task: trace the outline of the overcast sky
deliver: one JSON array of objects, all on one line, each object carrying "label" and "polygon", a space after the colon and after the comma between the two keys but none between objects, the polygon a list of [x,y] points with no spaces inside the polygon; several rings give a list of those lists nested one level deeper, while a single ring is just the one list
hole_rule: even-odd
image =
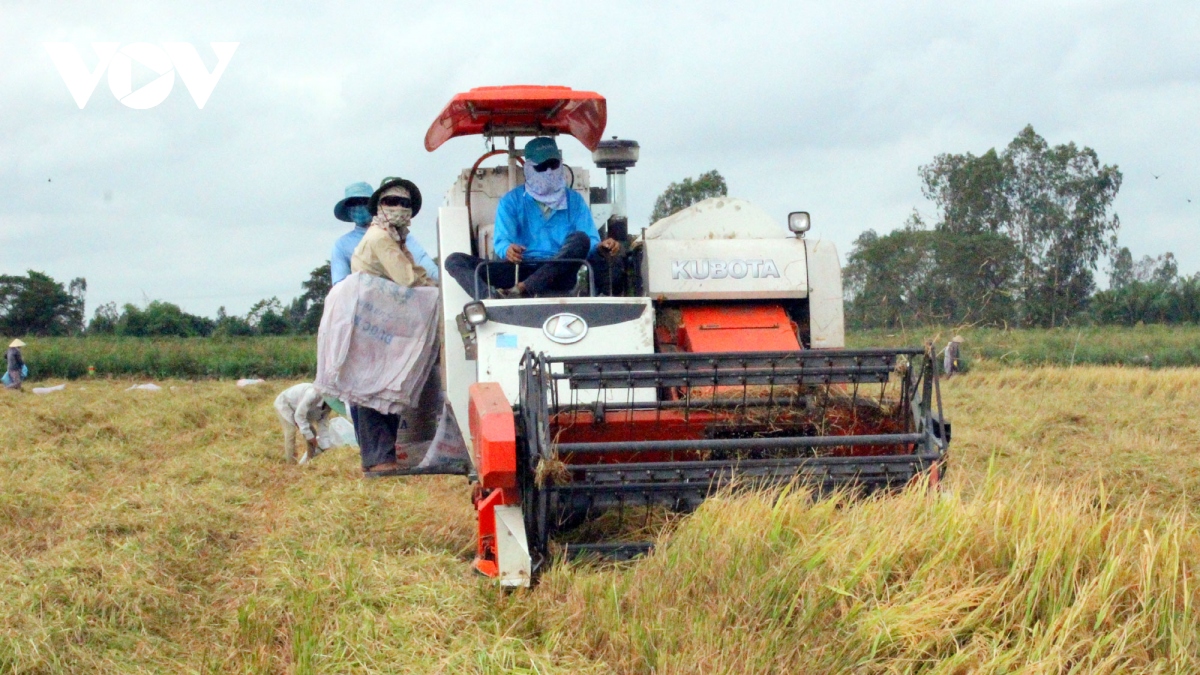
[{"label": "overcast sky", "polygon": [[[1103,163],[1119,165],[1126,179],[1116,201],[1121,241],[1137,255],[1174,251],[1185,274],[1200,268],[1200,2],[1085,2],[622,2],[339,3],[239,2],[117,4],[0,2],[0,272],[44,271],[60,280],[87,277],[89,315],[99,303],[168,300],[198,314],[243,313],[259,298],[294,298],[309,270],[326,261],[333,240],[349,228],[330,213],[347,183],[398,174],[416,181],[426,196],[415,230],[431,248],[438,204],[457,173],[479,155],[479,137],[454,139],[432,154],[422,148],[428,124],[455,93],[486,84],[557,84],[599,92],[608,99],[608,131],[640,142],[642,162],[629,175],[631,222],[644,225],[655,198],[669,182],[716,168],[727,178],[731,194],[756,202],[782,221],[789,210],[810,210],[815,235],[834,240],[844,256],[860,231],[895,229],[915,207],[932,221],[935,209],[921,195],[917,168],[940,152],[982,152],[1006,145],[1028,122],[1052,144],[1071,141],[1094,148]],[[192,42],[210,70],[218,61],[209,42],[241,43],[204,108],[199,110],[179,78],[162,104],[144,111],[123,106],[102,77],[84,110],[78,108],[43,44],[74,42],[89,70],[98,63],[91,42]],[[569,163],[591,162],[583,146],[570,137],[561,142]],[[134,90],[157,76],[134,68]]]}]

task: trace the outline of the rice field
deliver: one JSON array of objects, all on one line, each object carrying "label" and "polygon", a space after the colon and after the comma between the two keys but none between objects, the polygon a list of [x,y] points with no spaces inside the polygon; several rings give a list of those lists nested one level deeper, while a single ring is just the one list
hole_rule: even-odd
[{"label": "rice field", "polygon": [[967,367],[1031,367],[1054,365],[1071,367],[1079,365],[1118,365],[1156,368],[1200,366],[1200,328],[1193,325],[1138,325],[1130,327],[1112,326],[1080,326],[1046,329],[1035,328],[1006,330],[995,328],[953,327],[915,327],[897,330],[868,330],[851,332],[847,336],[848,346],[919,346],[929,339],[941,350],[954,335],[964,336],[963,353]]},{"label": "rice field", "polygon": [[[47,338],[27,337],[24,352],[32,380],[85,379],[90,377],[201,378],[312,378],[316,365],[316,337],[311,335],[211,338],[145,338],[104,336]],[[917,327],[906,330],[853,331],[847,337],[849,347],[883,346],[902,347],[920,346],[928,338],[940,348],[956,333],[967,338],[962,350],[967,367],[1035,367],[1049,365],[1120,365],[1155,368],[1200,366],[1200,327],[1151,325],[1128,327],[1116,326],[1002,330],[989,328]]]},{"label": "rice field", "polygon": [[95,337],[26,338],[28,345],[23,351],[33,380],[58,379],[79,379],[93,377],[200,378],[312,378],[316,368],[316,337],[310,336],[213,337],[181,338]]},{"label": "rice field", "polygon": [[54,395],[0,393],[0,665],[3,673],[801,673],[1200,673],[1200,417],[1200,369],[1090,367],[983,368],[943,383],[954,430],[952,465],[945,490],[861,501],[811,500],[799,491],[717,498],[678,525],[655,554],[630,566],[559,566],[537,590],[506,595],[470,573],[474,523],[466,480],[447,477],[363,481],[353,451],[333,449],[305,468],[280,463],[280,434],[271,403],[286,379],[240,389],[227,380],[164,381],[160,392],[126,391],[133,380],[72,381]]}]

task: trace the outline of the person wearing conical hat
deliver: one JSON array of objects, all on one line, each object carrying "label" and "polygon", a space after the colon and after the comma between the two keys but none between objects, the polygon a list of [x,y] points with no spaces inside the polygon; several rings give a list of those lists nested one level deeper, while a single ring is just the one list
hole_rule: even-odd
[{"label": "person wearing conical hat", "polygon": [[27,345],[20,339],[14,339],[10,344],[6,353],[7,359],[7,370],[9,378],[9,382],[6,386],[10,389],[20,390],[22,386],[23,370],[25,365],[21,353],[20,348]]},{"label": "person wearing conical hat", "polygon": [[955,335],[948,344],[945,350],[943,369],[947,378],[951,377],[956,373],[960,372],[960,345],[964,340],[961,335]]}]

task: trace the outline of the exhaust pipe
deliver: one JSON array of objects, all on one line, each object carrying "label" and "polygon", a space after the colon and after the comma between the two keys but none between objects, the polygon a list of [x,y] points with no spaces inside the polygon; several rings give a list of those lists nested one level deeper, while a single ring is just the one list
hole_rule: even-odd
[{"label": "exhaust pipe", "polygon": [[624,242],[628,233],[628,223],[626,181],[627,170],[637,164],[640,149],[639,144],[633,140],[614,138],[600,141],[592,156],[595,165],[606,170],[608,202],[612,205],[612,215],[609,220],[607,236]]}]

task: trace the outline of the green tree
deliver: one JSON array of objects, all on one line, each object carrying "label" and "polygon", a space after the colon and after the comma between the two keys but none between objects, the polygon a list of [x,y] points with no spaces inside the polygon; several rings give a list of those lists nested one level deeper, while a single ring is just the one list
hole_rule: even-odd
[{"label": "green tree", "polygon": [[957,235],[972,235],[986,232],[1005,235],[1014,242],[1020,258],[1014,283],[1014,319],[1021,324],[1054,326],[1062,324],[1082,312],[1095,287],[1093,274],[1101,257],[1113,248],[1120,218],[1110,212],[1123,178],[1117,166],[1101,165],[1095,150],[1069,143],[1052,147],[1028,125],[999,154],[993,149],[980,156],[943,154],[921,169],[925,194],[940,207],[941,219],[938,228]]},{"label": "green tree", "polygon": [[228,315],[224,306],[220,306],[218,310],[213,333],[214,337],[241,337],[252,336],[256,333],[254,329],[243,317]]},{"label": "green tree", "polygon": [[311,271],[309,279],[301,283],[304,294],[294,299],[285,312],[286,317],[297,333],[313,334],[317,332],[323,312],[325,299],[332,287],[330,265],[328,261]]},{"label": "green tree", "polygon": [[73,279],[66,287],[44,273],[29,270],[26,276],[0,275],[0,331],[7,335],[30,335],[49,336],[72,335],[82,331],[84,320],[84,300],[86,292],[86,281],[81,278]]},{"label": "green tree", "polygon": [[1020,253],[1015,243],[1005,235],[988,231],[954,234],[943,228],[935,231],[934,245],[937,264],[935,296],[937,300],[936,313],[953,323],[969,323],[989,325],[1001,325],[1009,321],[1016,314],[1015,287],[1020,265]]},{"label": "green tree", "polygon": [[143,310],[132,304],[126,304],[117,323],[116,331],[118,335],[138,337],[193,337],[210,335],[215,327],[215,322],[210,319],[186,313],[177,305],[162,301],[152,301]]},{"label": "green tree", "polygon": [[941,209],[939,228],[955,234],[1004,231],[1011,218],[1011,210],[1007,194],[1012,172],[1011,162],[992,148],[978,158],[970,153],[958,155],[950,154],[938,155],[931,164],[921,167],[919,171],[923,181],[922,193]]},{"label": "green tree", "polygon": [[1133,267],[1133,277],[1135,281],[1150,282],[1155,282],[1169,285],[1175,283],[1178,277],[1178,265],[1173,253],[1167,252],[1155,257],[1145,256]]},{"label": "green tree", "polygon": [[117,326],[120,316],[115,302],[109,302],[103,304],[96,308],[92,319],[87,326],[87,333],[90,335],[111,335],[116,333]]},{"label": "green tree", "polygon": [[1128,247],[1120,247],[1112,255],[1109,283],[1110,289],[1118,289],[1135,282],[1171,284],[1178,279],[1178,265],[1174,253],[1168,252],[1155,257],[1145,256],[1135,262]]},{"label": "green tree", "polygon": [[870,229],[855,240],[847,256],[843,275],[848,322],[855,327],[897,327],[930,323],[963,323],[1003,324],[1012,314],[1012,286],[1019,260],[1015,245],[1005,235],[984,231],[967,234],[953,234],[945,228],[929,229],[915,212],[902,228],[882,236]]},{"label": "green tree", "polygon": [[284,314],[284,308],[276,296],[266,300],[261,300],[254,305],[247,314],[246,321],[258,335],[281,335],[289,333],[290,325]]},{"label": "green tree", "polygon": [[679,183],[672,182],[656,200],[650,219],[651,224],[655,222],[705,199],[727,196],[728,192],[726,181],[716,169],[699,175],[696,179],[685,178]]},{"label": "green tree", "polygon": [[85,303],[87,286],[85,278],[77,277],[68,284],[68,293],[70,300],[62,318],[65,323],[68,335],[76,335],[82,333],[86,326]]},{"label": "green tree", "polygon": [[1110,289],[1117,289],[1125,286],[1134,281],[1133,272],[1133,259],[1130,250],[1126,247],[1122,247],[1113,253],[1109,281],[1109,285]]},{"label": "green tree", "polygon": [[843,271],[847,322],[856,327],[894,327],[934,322],[947,318],[939,316],[936,304],[936,280],[937,266],[935,232],[928,231],[915,213],[903,228],[881,236],[869,229],[861,234],[854,242]]},{"label": "green tree", "polygon": [[1200,321],[1200,275],[1186,278],[1179,278],[1177,261],[1170,251],[1156,257],[1146,256],[1135,262],[1128,248],[1122,247],[1114,253],[1109,280],[1109,288],[1094,294],[1090,301],[1090,317],[1098,323],[1107,324],[1133,325],[1137,323],[1179,323]]}]

